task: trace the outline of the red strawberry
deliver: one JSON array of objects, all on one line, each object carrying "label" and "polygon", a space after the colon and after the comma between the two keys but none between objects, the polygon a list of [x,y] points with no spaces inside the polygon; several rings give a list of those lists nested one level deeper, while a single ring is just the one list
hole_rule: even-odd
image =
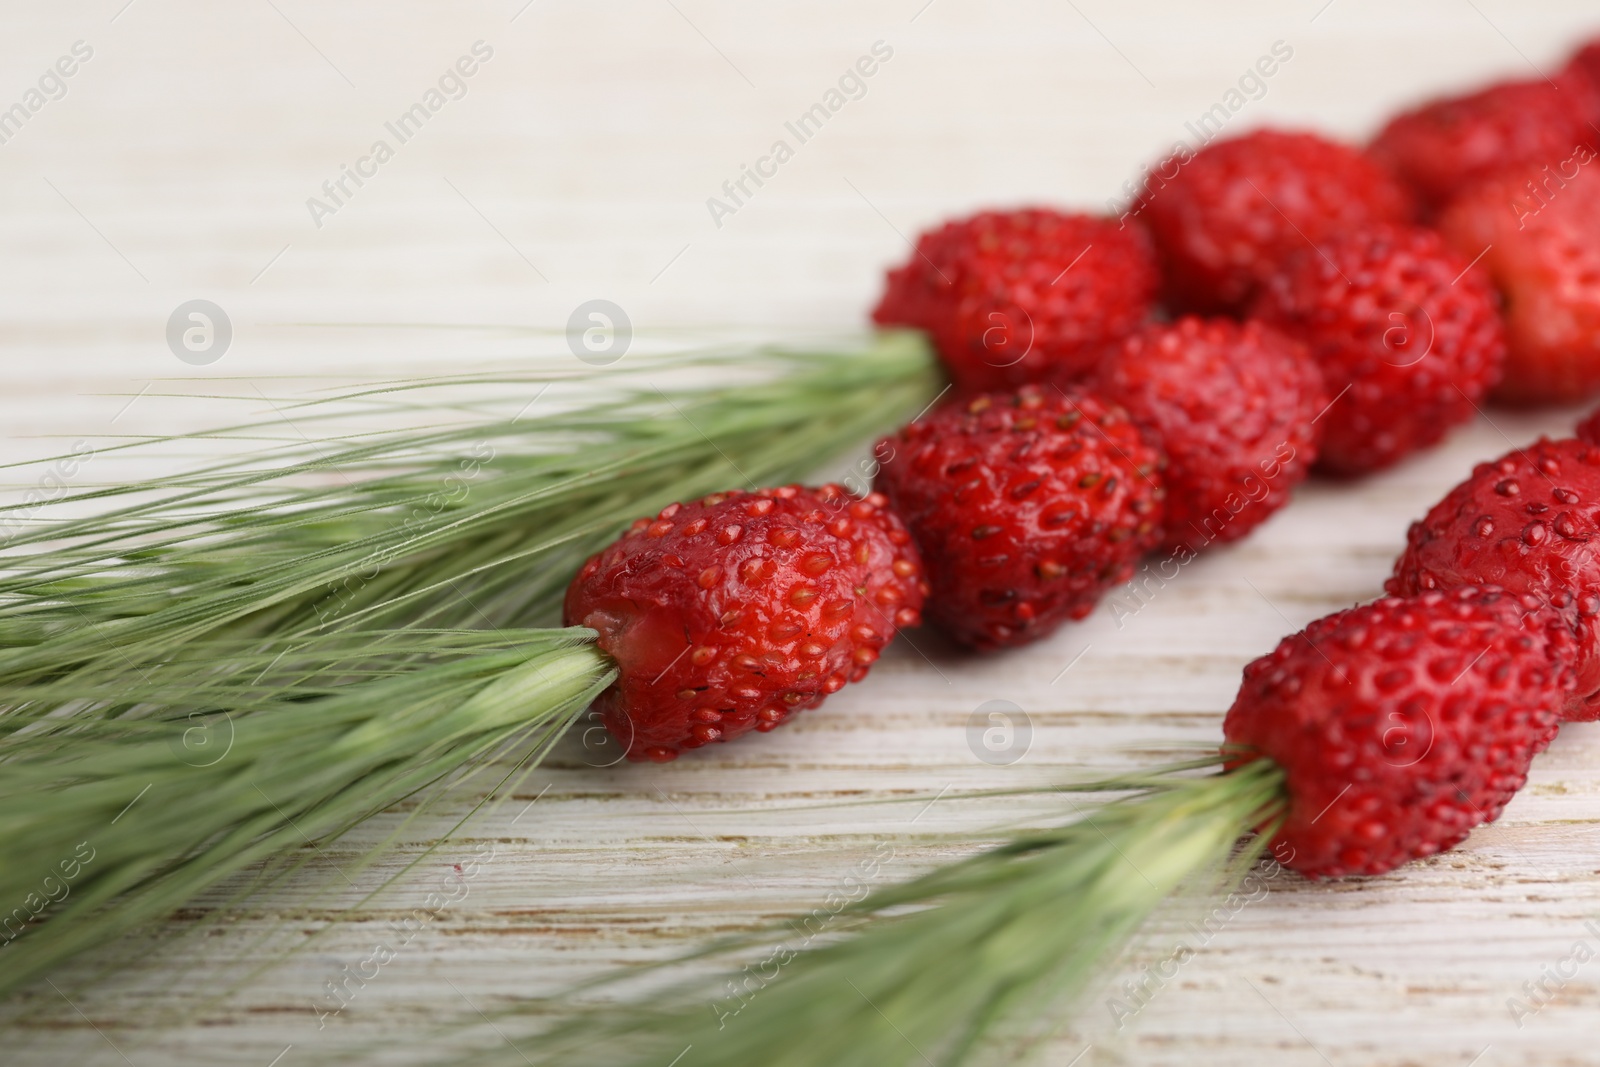
[{"label": "red strawberry", "polygon": [[1375,222],[1407,220],[1412,212],[1408,196],[1392,176],[1355,149],[1311,134],[1264,130],[1210,144],[1186,160],[1180,156],[1153,170],[1137,202],[1161,255],[1169,297],[1180,306],[1198,311],[1234,310],[1241,306],[1289,253],[1350,228]]},{"label": "red strawberry", "polygon": [[1496,819],[1509,798],[1525,781],[1530,761],[1554,736],[1568,669],[1551,660],[1545,620],[1536,607],[1500,590],[1463,588],[1444,593],[1381,600],[1318,620],[1245,668],[1242,686],[1223,726],[1227,740],[1273,760],[1286,772],[1287,812],[1271,846],[1288,865],[1313,878],[1382,873],[1406,862],[1451,848],[1479,824]]},{"label": "red strawberry", "polygon": [[1372,154],[1408,182],[1425,201],[1439,206],[1470,186],[1505,168],[1554,164],[1572,156],[1577,146],[1594,142],[1580,93],[1542,80],[1498,83],[1472,94],[1436,100],[1393,118],[1372,143]]},{"label": "red strawberry", "polygon": [[1590,123],[1600,122],[1600,37],[1584,43],[1576,50],[1563,70],[1557,73],[1553,80],[1562,90],[1573,94],[1579,103],[1582,113]]},{"label": "red strawberry", "polygon": [[1106,588],[1129,579],[1137,557],[1160,542],[1164,492],[1159,484],[1161,456],[1121,410],[1081,391],[1029,385],[1016,394],[985,394],[937,409],[879,445],[893,457],[883,464],[876,483],[906,522],[923,554],[931,587],[928,617],[961,643],[985,650],[1023,644],[1046,636],[1066,619],[1086,616]]},{"label": "red strawberry", "polygon": [[1591,444],[1600,444],[1600,409],[1597,409],[1579,422],[1575,430],[1575,435],[1578,439]]},{"label": "red strawberry", "polygon": [[1326,404],[1321,375],[1301,345],[1274,330],[1254,322],[1186,317],[1171,325],[1152,325],[1126,339],[1105,358],[1093,387],[1102,398],[1121,405],[1159,440],[1168,460],[1165,474],[1167,547],[1193,552],[1213,541],[1231,541],[1245,534],[1287,502],[1294,487],[1305,479],[1318,453],[1317,417]]},{"label": "red strawberry", "polygon": [[1419,228],[1383,225],[1353,230],[1292,254],[1264,287],[1253,313],[1306,343],[1321,368],[1332,404],[1323,420],[1322,467],[1339,474],[1356,475],[1383,468],[1439,441],[1450,428],[1469,420],[1504,368],[1505,341],[1495,295],[1486,278],[1433,233]]},{"label": "red strawberry", "polygon": [[1389,593],[1403,596],[1466,585],[1493,584],[1544,602],[1565,615],[1578,643],[1572,654],[1578,671],[1575,692],[1564,715],[1569,719],[1600,719],[1600,618],[1600,525],[1600,448],[1575,439],[1541,440],[1524,449],[1516,449],[1497,461],[1480,465],[1408,531],[1407,546],[1386,586]]},{"label": "red strawberry", "polygon": [[1440,215],[1439,229],[1464,257],[1478,258],[1503,296],[1509,354],[1505,374],[1495,397],[1512,403],[1533,404],[1576,401],[1600,391],[1600,173],[1590,153],[1530,180],[1526,173],[1484,181],[1465,192]]},{"label": "red strawberry", "polygon": [[878,324],[910,326],[928,331],[954,382],[965,390],[1003,389],[1052,377],[1077,377],[1089,371],[1104,345],[1137,327],[1149,314],[1159,281],[1153,250],[1142,227],[1081,214],[1062,214],[1044,208],[982,213],[923,234],[910,260],[889,273],[885,294],[872,316]]},{"label": "red strawberry", "polygon": [[796,487],[716,494],[694,503],[669,505],[655,520],[639,519],[620,539],[587,562],[566,592],[565,622],[597,630],[599,647],[616,659],[621,676],[595,703],[611,733],[624,745],[631,760],[671,761],[680,751],[773,728],[852,681],[860,680],[899,627],[917,625],[925,591],[919,556],[907,532],[878,494],[856,500],[834,484],[813,490]]}]

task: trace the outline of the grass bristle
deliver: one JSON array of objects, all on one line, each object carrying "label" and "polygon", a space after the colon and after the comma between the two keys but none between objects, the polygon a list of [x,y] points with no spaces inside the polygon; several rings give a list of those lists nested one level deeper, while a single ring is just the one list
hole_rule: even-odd
[{"label": "grass bristle", "polygon": [[[271,422],[115,447],[124,449],[203,439],[256,442],[287,413],[305,439],[160,479],[71,493],[55,502],[80,518],[45,520],[25,506],[0,510],[15,533],[0,573],[0,901],[22,910],[0,914],[0,994],[143,922],[158,919],[237,871],[319,842],[527,735],[526,759],[536,759],[607,682],[609,667],[582,631],[538,631],[557,621],[562,592],[580,563],[635,519],[712,492],[797,481],[923,408],[938,392],[938,373],[925,343],[915,334],[882,334],[855,347],[686,355],[628,372],[470,374],[381,385],[296,404],[278,403]],[[234,732],[225,758],[199,766],[184,744],[223,725]],[[42,881],[72,869],[70,891],[53,904]]]},{"label": "grass bristle", "polygon": [[[94,516],[23,527],[0,575],[0,734],[68,706],[39,685],[85,675],[95,684],[150,671],[184,646],[248,637],[307,638],[348,629],[538,626],[556,621],[560,597],[576,566],[634,519],[711,492],[795,481],[920,409],[936,394],[937,373],[924,343],[912,334],[885,334],[855,350],[822,352],[760,351],[742,358],[680,359],[660,371],[582,379],[583,392],[515,415],[460,419],[438,426],[432,404],[472,408],[460,396],[488,393],[534,402],[552,382],[549,374],[467,375],[372,388],[291,407],[295,427],[314,433],[324,407],[348,417],[351,404],[377,412],[372,430],[301,443],[170,478],[74,494],[57,501],[65,509],[98,506]],[[396,406],[430,420],[420,428],[391,428]],[[271,668],[256,684],[277,684]]]},{"label": "grass bristle", "polygon": [[[0,917],[0,994],[19,988],[79,952],[170,913],[204,890],[258,861],[321,843],[521,735],[530,740],[525,759],[537,760],[616,674],[613,664],[593,644],[593,631],[577,629],[410,636],[404,671],[323,692],[315,682],[272,699],[203,686],[193,703],[173,702],[163,693],[162,715],[142,718],[51,720],[11,738],[0,766],[0,898],[17,906]],[[300,666],[321,673],[300,654]]]},{"label": "grass bristle", "polygon": [[[698,970],[664,992],[575,1012],[555,1026],[530,1035],[503,1019],[496,1027],[510,1042],[469,1058],[478,1067],[607,1063],[661,1067],[906,1067],[990,1061],[1010,1063],[1030,1041],[1030,1023],[1085,989],[1105,963],[1173,892],[1207,871],[1240,877],[1260,845],[1236,851],[1240,836],[1276,815],[1282,803],[1282,771],[1260,759],[1229,773],[1199,777],[1176,774],[1079,786],[1087,792],[1140,785],[1137,795],[1099,807],[1057,828],[1027,832],[998,847],[878,892],[837,914],[821,947],[792,954],[786,947],[808,941],[803,919],[718,945],[667,967],[672,972]],[[757,964],[746,972],[708,977],[690,964],[731,953]],[[561,1002],[538,1001],[523,1010],[538,1018],[561,1012]],[[761,975],[753,990],[746,978]]]}]

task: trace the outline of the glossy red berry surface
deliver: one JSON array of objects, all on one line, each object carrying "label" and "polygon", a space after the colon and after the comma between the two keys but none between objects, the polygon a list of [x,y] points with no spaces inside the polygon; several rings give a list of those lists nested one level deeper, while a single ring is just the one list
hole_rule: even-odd
[{"label": "glossy red berry surface", "polygon": [[1089,371],[1105,345],[1134,329],[1148,317],[1160,281],[1148,236],[1139,224],[1040,209],[983,213],[951,222],[922,236],[907,262],[889,273],[885,294],[872,316],[878,324],[910,326],[928,331],[953,381],[964,390],[1002,389],[1050,378],[1077,377]]},{"label": "glossy red berry surface", "polygon": [[1589,125],[1581,93],[1542,79],[1502,82],[1469,94],[1440,99],[1394,117],[1372,144],[1372,155],[1398,174],[1428,202],[1440,206],[1474,184],[1502,170],[1532,164],[1535,168],[1571,157],[1580,145],[1591,144],[1597,135]]},{"label": "glossy red berry surface", "polygon": [[1590,444],[1600,444],[1600,409],[1597,409],[1584,418],[1580,420],[1575,429],[1575,437]]},{"label": "glossy red berry surface", "polygon": [[983,650],[1018,645],[1043,637],[1068,619],[1086,616],[1107,588],[1128,579],[1139,556],[1160,542],[1164,504],[1160,454],[1122,410],[1081,391],[1031,385],[1016,393],[985,394],[938,408],[886,441],[894,457],[883,464],[876,483],[905,521],[922,552],[931,586],[927,617],[961,643]]},{"label": "glossy red berry surface", "polygon": [[1296,250],[1264,285],[1253,313],[1305,343],[1321,369],[1331,405],[1322,419],[1321,467],[1340,475],[1358,475],[1388,467],[1416,451],[1437,444],[1450,429],[1472,419],[1505,367],[1506,343],[1495,294],[1484,274],[1434,233],[1417,227],[1380,225],[1331,236],[1317,247]]},{"label": "glossy red berry surface", "polygon": [[1592,38],[1579,46],[1570,57],[1567,65],[1554,75],[1553,82],[1564,91],[1571,93],[1576,99],[1582,113],[1589,122],[1600,123],[1600,38]]},{"label": "glossy red berry surface", "polygon": [[1509,356],[1496,398],[1514,404],[1570,403],[1600,393],[1600,165],[1588,151],[1548,172],[1517,172],[1479,183],[1462,194],[1441,214],[1437,226],[1462,257],[1477,258],[1502,295]]},{"label": "glossy red berry surface", "polygon": [[1392,594],[1405,595],[1460,586],[1490,584],[1532,596],[1563,614],[1577,639],[1575,688],[1565,713],[1568,719],[1600,718],[1600,705],[1593,698],[1600,689],[1600,448],[1577,439],[1543,440],[1478,467],[1408,531],[1407,546],[1386,586]]},{"label": "glossy red berry surface", "polygon": [[1300,344],[1261,323],[1186,317],[1174,323],[1148,326],[1109,352],[1092,387],[1100,397],[1120,405],[1155,437],[1168,460],[1165,470],[1167,547],[1197,551],[1209,543],[1236,540],[1288,502],[1294,487],[1304,481],[1318,453],[1318,417],[1326,405],[1321,373]]},{"label": "glossy red berry surface", "polygon": [[1279,860],[1313,878],[1376,874],[1452,847],[1480,823],[1493,821],[1525,779],[1532,759],[1553,738],[1570,671],[1550,652],[1547,621],[1533,605],[1502,591],[1467,588],[1377,601],[1318,620],[1245,668],[1242,685],[1223,727],[1229,743],[1274,760],[1286,773],[1287,812],[1270,848]]},{"label": "glossy red berry surface", "polygon": [[1352,147],[1309,133],[1263,130],[1209,144],[1188,159],[1174,158],[1153,171],[1139,197],[1140,217],[1149,226],[1161,257],[1168,299],[1181,309],[1204,312],[1239,309],[1290,253],[1346,230],[1375,222],[1406,221],[1413,211],[1409,195],[1392,175]]},{"label": "glossy red berry surface", "polygon": [[670,760],[681,751],[775,727],[866,673],[899,628],[918,624],[925,592],[921,561],[910,536],[877,494],[858,500],[834,484],[815,489],[795,487],[724,493],[666,508],[654,519],[639,519],[619,540],[586,562],[566,592],[565,622],[597,630],[599,647],[617,661],[621,677],[595,702],[608,728],[634,760]]}]

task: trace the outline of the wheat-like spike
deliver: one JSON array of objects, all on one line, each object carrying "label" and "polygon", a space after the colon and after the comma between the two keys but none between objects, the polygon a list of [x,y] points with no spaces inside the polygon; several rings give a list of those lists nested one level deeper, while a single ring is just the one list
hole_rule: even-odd
[{"label": "wheat-like spike", "polygon": [[[1283,804],[1282,771],[1268,760],[1255,760],[1229,773],[1192,778],[1193,762],[1142,778],[1079,785],[1074,792],[1142,787],[1134,796],[1092,808],[1058,827],[1020,833],[1006,843],[867,896],[858,904],[801,917],[754,934],[725,940],[685,958],[643,970],[659,990],[665,976],[680,976],[664,990],[581,1010],[562,998],[529,1002],[496,1023],[509,1043],[449,1063],[493,1067],[512,1064],[710,1067],[916,1067],[1011,1061],[1036,1038],[1040,1019],[1059,1014],[1168,897],[1185,885],[1239,877],[1259,853],[1261,837],[1238,853],[1238,839],[1277,816]],[[743,971],[705,976],[704,960],[732,953],[750,964]],[[584,989],[588,995],[611,984],[607,979]]]}]

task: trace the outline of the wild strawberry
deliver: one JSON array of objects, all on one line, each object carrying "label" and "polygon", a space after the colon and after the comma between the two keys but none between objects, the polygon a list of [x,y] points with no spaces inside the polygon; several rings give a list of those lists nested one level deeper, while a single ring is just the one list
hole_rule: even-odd
[{"label": "wild strawberry", "polygon": [[876,483],[906,523],[924,556],[932,589],[927,616],[959,642],[984,650],[1028,643],[1046,635],[1067,619],[1084,617],[1107,588],[1130,578],[1136,558],[1160,542],[1164,492],[1160,484],[1160,455],[1121,409],[1080,391],[1029,385],[1016,394],[990,393],[943,406],[886,440],[894,458],[883,464]]},{"label": "wild strawberry", "polygon": [[1343,475],[1358,475],[1389,466],[1411,453],[1437,443],[1450,428],[1470,420],[1504,368],[1505,340],[1495,295],[1485,276],[1432,232],[1418,228],[1384,225],[1355,229],[1293,253],[1264,286],[1253,313],[1306,343],[1321,368],[1331,404],[1323,420],[1322,468]]},{"label": "wild strawberry", "polygon": [[1600,444],[1600,409],[1596,409],[1578,423],[1575,430],[1575,435],[1578,439],[1591,444]]},{"label": "wild strawberry", "polygon": [[1193,552],[1213,541],[1230,541],[1242,536],[1287,502],[1294,487],[1305,479],[1318,453],[1317,419],[1326,404],[1320,372],[1300,344],[1261,323],[1186,317],[1170,325],[1152,325],[1126,339],[1106,356],[1092,387],[1100,397],[1120,405],[1159,441],[1168,461],[1165,470],[1167,547]]},{"label": "wild strawberry", "polygon": [[1478,467],[1408,531],[1407,545],[1385,587],[1392,594],[1403,596],[1466,585],[1493,584],[1546,603],[1566,618],[1577,645],[1572,653],[1577,673],[1574,693],[1565,712],[1566,719],[1600,719],[1600,555],[1600,448],[1575,439],[1542,440]]},{"label": "wild strawberry", "polygon": [[1553,738],[1569,670],[1551,659],[1545,620],[1534,606],[1500,590],[1465,588],[1367,604],[1318,620],[1245,668],[1241,689],[1224,722],[1227,741],[1277,762],[1286,774],[1287,812],[1270,847],[1290,866],[1313,878],[1376,874],[1454,846],[1475,826],[1496,819],[1509,798],[1524,783],[1531,760]]},{"label": "wild strawberry", "polygon": [[1412,214],[1408,195],[1393,177],[1354,148],[1310,134],[1263,130],[1208,145],[1186,160],[1174,159],[1153,171],[1137,201],[1161,255],[1169,300],[1190,311],[1219,311],[1239,309],[1291,251],[1318,244],[1343,230],[1376,222],[1404,221]]},{"label": "wild strawberry", "polygon": [[955,383],[964,390],[1003,389],[1050,378],[1074,378],[1089,371],[1104,345],[1137,327],[1149,314],[1159,281],[1153,250],[1142,227],[1090,216],[1037,209],[979,213],[923,234],[909,261],[889,273],[886,290],[872,317],[878,324],[915,326],[928,332]]},{"label": "wild strawberry", "polygon": [[565,622],[597,630],[599,647],[616,659],[621,676],[595,701],[605,723],[633,760],[671,761],[682,750],[734,739],[752,729],[766,732],[865,674],[898,628],[917,625],[925,591],[920,558],[906,530],[877,494],[857,500],[835,485],[726,492],[664,509],[655,519],[640,519],[617,541],[587,562],[567,590]]},{"label": "wild strawberry", "polygon": [[1439,206],[1477,182],[1507,168],[1553,164],[1572,156],[1578,146],[1594,140],[1579,94],[1545,80],[1503,82],[1471,94],[1436,100],[1391,119],[1372,144],[1372,155],[1402,177],[1428,203]]},{"label": "wild strawberry", "polygon": [[1600,123],[1600,38],[1595,38],[1584,43],[1575,51],[1564,68],[1555,74],[1553,81],[1560,89],[1573,95],[1576,99],[1582,113],[1589,123]]},{"label": "wild strawberry", "polygon": [[1509,174],[1477,184],[1462,194],[1442,213],[1437,227],[1463,257],[1478,258],[1504,298],[1508,356],[1505,373],[1495,397],[1515,404],[1568,403],[1600,391],[1600,172],[1586,148],[1585,155],[1537,175]]}]

